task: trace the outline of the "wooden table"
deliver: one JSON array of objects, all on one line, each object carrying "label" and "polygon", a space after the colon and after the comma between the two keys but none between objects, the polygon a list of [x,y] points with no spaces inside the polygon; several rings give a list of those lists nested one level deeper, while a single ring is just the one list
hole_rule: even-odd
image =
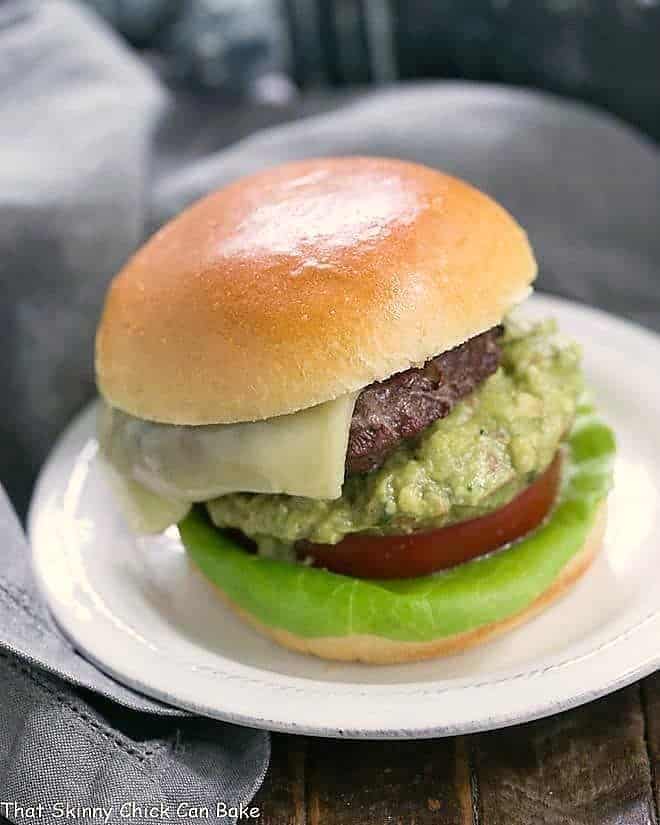
[{"label": "wooden table", "polygon": [[495,732],[445,739],[396,742],[328,740],[279,734],[273,736],[273,754],[269,774],[254,803],[261,808],[260,825],[381,825],[385,823],[461,825],[578,825],[657,825],[660,800],[660,672],[639,683],[588,705],[540,721]]}]

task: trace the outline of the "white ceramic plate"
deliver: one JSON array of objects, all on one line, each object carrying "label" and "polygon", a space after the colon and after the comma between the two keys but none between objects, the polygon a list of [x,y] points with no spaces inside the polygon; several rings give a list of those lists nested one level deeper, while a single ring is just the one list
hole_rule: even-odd
[{"label": "white ceramic plate", "polygon": [[583,703],[640,678],[660,666],[660,521],[658,479],[660,475],[660,337],[605,314],[560,300],[537,296],[529,302],[529,315],[558,317],[563,330],[584,343],[585,369],[604,416],[616,431],[619,447],[605,548],[591,569],[570,594],[537,619],[498,640],[465,654],[414,665],[378,667],[324,662],[285,651],[258,636],[225,609],[207,583],[189,563],[174,530],[163,536],[137,539],[128,532],[97,465],[91,408],[78,417],[60,439],[41,475],[28,519],[36,576],[58,624],[85,655],[118,680],[153,697],[210,716],[257,727],[330,736],[361,737],[427,737],[490,729],[536,718]]}]

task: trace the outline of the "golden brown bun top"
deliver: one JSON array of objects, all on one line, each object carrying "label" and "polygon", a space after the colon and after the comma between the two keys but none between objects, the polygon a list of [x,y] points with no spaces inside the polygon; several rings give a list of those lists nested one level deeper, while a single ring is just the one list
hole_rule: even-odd
[{"label": "golden brown bun top", "polygon": [[513,304],[524,298],[537,270],[525,233],[502,207],[468,184],[425,166],[384,158],[345,157],[291,163],[245,178],[200,200],[158,231],[131,259],[111,284],[97,335],[96,366],[99,390],[112,405],[143,419],[182,424],[224,423],[266,418],[312,406],[419,364],[498,323]]}]

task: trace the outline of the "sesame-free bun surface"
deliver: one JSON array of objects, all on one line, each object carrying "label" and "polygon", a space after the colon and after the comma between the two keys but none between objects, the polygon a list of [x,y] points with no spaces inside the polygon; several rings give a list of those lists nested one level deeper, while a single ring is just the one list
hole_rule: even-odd
[{"label": "sesame-free bun surface", "polygon": [[294,162],[245,178],[199,201],[157,232],[132,258],[111,284],[97,335],[96,366],[98,387],[110,404],[143,419],[179,424],[224,423],[262,419],[312,406],[424,362],[498,323],[511,306],[524,298],[537,270],[525,233],[502,207],[468,184],[425,166],[384,158],[346,157]]},{"label": "sesame-free bun surface", "polygon": [[327,660],[356,661],[371,664],[403,664],[453,654],[488,641],[516,628],[536,616],[565,594],[589,568],[602,544],[606,523],[606,504],[603,502],[582,548],[568,561],[548,588],[523,610],[506,618],[468,631],[423,642],[396,641],[376,636],[357,634],[333,637],[303,637],[280,628],[266,626],[243,608],[231,601],[223,592],[219,591],[224,601],[245,621],[263,635],[283,646],[297,652],[313,655]]}]

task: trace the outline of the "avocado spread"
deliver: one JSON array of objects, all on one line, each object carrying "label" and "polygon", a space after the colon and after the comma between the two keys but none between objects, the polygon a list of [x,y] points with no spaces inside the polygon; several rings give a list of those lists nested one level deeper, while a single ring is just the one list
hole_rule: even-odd
[{"label": "avocado spread", "polygon": [[578,346],[558,339],[554,321],[526,324],[507,319],[502,344],[502,360],[499,369],[453,409],[450,415],[431,424],[416,438],[400,444],[380,468],[368,474],[348,476],[339,499],[320,500],[288,495],[238,493],[226,495],[207,502],[208,511],[216,526],[237,528],[256,542],[261,554],[287,557],[294,542],[300,539],[335,544],[349,533],[366,532],[373,534],[401,533],[436,528],[485,514],[507,503],[546,469],[572,424],[582,386]]}]

